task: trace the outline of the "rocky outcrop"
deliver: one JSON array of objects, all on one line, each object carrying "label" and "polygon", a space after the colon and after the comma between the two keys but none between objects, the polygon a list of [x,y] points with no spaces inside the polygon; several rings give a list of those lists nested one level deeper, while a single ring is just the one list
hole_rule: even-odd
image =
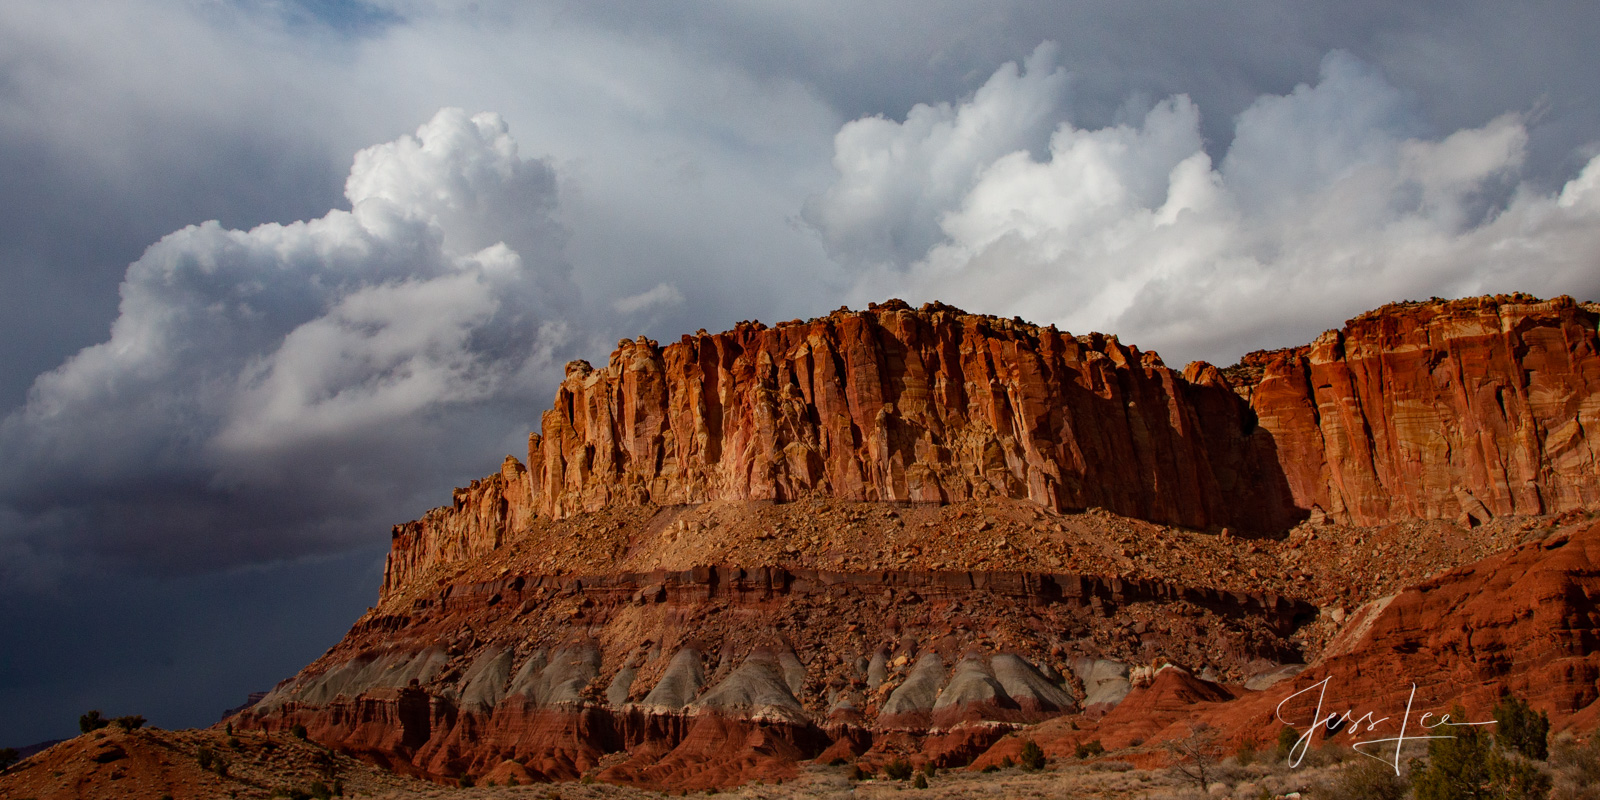
[{"label": "rocky outcrop", "polygon": [[1195,529],[1277,533],[1304,518],[1377,526],[1405,519],[1447,519],[1472,524],[1503,515],[1552,513],[1600,507],[1600,307],[1563,297],[1547,301],[1515,295],[1391,305],[1356,318],[1303,347],[1251,354],[1225,372],[1199,361],[1176,373],[1156,356],[1097,333],[1082,336],[929,303],[916,311],[900,301],[770,327],[746,322],[723,334],[700,333],[664,347],[645,339],[623,340],[603,368],[574,361],[529,445],[527,466],[509,456],[498,473],[456,491],[453,504],[395,528],[383,589],[388,592],[435,566],[480,557],[536,516],[554,519],[616,506],[670,506],[720,500],[791,500],[814,493],[845,500],[945,503],[984,497],[1023,498],[1057,511],[1100,507],[1125,516]]},{"label": "rocky outcrop", "polygon": [[1341,521],[1373,526],[1403,519],[1442,518],[1477,524],[1495,516],[1547,514],[1600,507],[1600,342],[1595,328],[1600,307],[1560,297],[1547,301],[1516,295],[1389,305],[1358,317],[1304,347],[1250,354],[1230,373],[1271,438],[1296,506]]},{"label": "rocky outcrop", "polygon": [[463,561],[482,556],[501,546],[511,532],[526,528],[534,512],[527,471],[519,460],[509,456],[503,462],[500,472],[454,490],[452,506],[431,509],[421,519],[394,526],[390,552],[387,558],[382,591],[386,593],[403,584],[419,572],[436,565]]}]

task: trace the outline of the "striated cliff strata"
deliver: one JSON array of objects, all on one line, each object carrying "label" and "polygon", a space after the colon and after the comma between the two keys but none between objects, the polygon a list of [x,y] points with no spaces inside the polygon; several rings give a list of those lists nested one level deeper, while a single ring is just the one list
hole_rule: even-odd
[{"label": "striated cliff strata", "polygon": [[[1305,601],[1143,580],[1019,572],[826,571],[782,568],[705,567],[688,570],[553,577],[506,573],[488,580],[456,582],[404,606],[392,602],[366,616],[322,659],[233,720],[236,727],[285,731],[300,723],[315,740],[404,772],[438,779],[491,774],[509,760],[530,780],[570,780],[588,774],[610,781],[666,788],[707,788],[792,774],[796,762],[825,755],[886,759],[938,731],[926,752],[941,765],[962,765],[1010,729],[1080,710],[1079,685],[1094,690],[1082,696],[1101,707],[1112,707],[1128,690],[1126,662],[1087,657],[1085,653],[1206,660],[1236,674],[1297,655],[1289,635],[1317,614]],[[1208,652],[1195,649],[1203,630]]]}]

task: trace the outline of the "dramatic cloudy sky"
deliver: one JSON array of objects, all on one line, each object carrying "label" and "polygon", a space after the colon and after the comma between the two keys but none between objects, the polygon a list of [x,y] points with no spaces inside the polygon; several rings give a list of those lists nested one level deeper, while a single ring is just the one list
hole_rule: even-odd
[{"label": "dramatic cloudy sky", "polygon": [[894,296],[1119,335],[1179,364],[1198,357],[1226,364],[1251,349],[1298,343],[1386,300],[1517,290],[1600,299],[1600,9],[1590,2],[999,2],[328,0],[13,0],[0,5],[0,646],[0,746],[71,734],[82,710],[144,714],[163,727],[199,725],[317,656],[375,597],[388,531],[521,448],[567,359],[603,360],[616,339],[809,316]]}]

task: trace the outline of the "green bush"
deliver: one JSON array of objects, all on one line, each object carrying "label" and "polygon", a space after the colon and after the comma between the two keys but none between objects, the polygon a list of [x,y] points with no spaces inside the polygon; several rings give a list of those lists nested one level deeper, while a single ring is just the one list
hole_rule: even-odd
[{"label": "green bush", "polygon": [[926,776],[921,773],[915,775],[911,786],[915,789],[924,789],[928,787],[928,782]]},{"label": "green bush", "polygon": [[0,771],[7,769],[18,761],[20,757],[17,749],[9,748],[0,748]]},{"label": "green bush", "polygon": [[80,716],[79,723],[81,733],[86,733],[103,728],[110,724],[110,721],[104,718],[99,710],[92,710]]},{"label": "green bush", "polygon": [[1520,753],[1530,759],[1543,760],[1548,758],[1548,744],[1549,722],[1546,712],[1534,712],[1523,699],[1506,694],[1494,707],[1495,729],[1494,740],[1500,747]]},{"label": "green bush", "polygon": [[1247,739],[1239,745],[1235,753],[1236,762],[1241,766],[1249,766],[1256,760],[1256,747],[1254,742]]},{"label": "green bush", "polygon": [[913,769],[912,765],[903,759],[897,757],[884,765],[884,772],[887,777],[893,780],[901,781],[910,779]]},{"label": "green bush", "polygon": [[1026,739],[1023,744],[1019,756],[1020,765],[1027,771],[1037,771],[1045,767],[1047,760],[1043,750],[1032,739]]},{"label": "green bush", "polygon": [[308,732],[306,728],[303,724],[296,723],[291,729],[291,733],[294,737],[305,741],[308,737]]},{"label": "green bush", "polygon": [[114,718],[111,722],[126,731],[130,731],[140,728],[146,723],[146,719],[141,715],[131,715]]},{"label": "green bush", "polygon": [[1301,735],[1296,729],[1286,726],[1278,732],[1275,755],[1278,762],[1287,762]]},{"label": "green bush", "polygon": [[[1545,798],[1551,787],[1551,780],[1524,756],[1496,748],[1491,737],[1474,727],[1460,726],[1451,729],[1454,737],[1430,740],[1427,764],[1412,762],[1413,784],[1416,800],[1471,800],[1477,798]],[[1465,712],[1458,705],[1449,713],[1453,719],[1466,719]]]},{"label": "green bush", "polygon": [[1083,759],[1102,754],[1105,752],[1104,748],[1100,740],[1096,739],[1078,744],[1075,750],[1075,756],[1079,759]]}]

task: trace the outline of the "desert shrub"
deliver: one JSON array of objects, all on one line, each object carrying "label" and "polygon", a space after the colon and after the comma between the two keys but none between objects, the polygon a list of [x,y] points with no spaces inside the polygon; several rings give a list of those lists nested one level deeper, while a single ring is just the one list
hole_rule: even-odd
[{"label": "desert shrub", "polygon": [[1003,769],[1009,769],[1016,766],[1016,762],[1008,755],[1002,757],[999,763],[999,767]]},{"label": "desert shrub", "polygon": [[458,786],[461,788],[471,788],[475,785],[474,780],[470,775],[461,775],[458,780]]},{"label": "desert shrub", "polygon": [[1044,768],[1047,762],[1044,752],[1032,739],[1026,739],[1023,744],[1019,756],[1020,765],[1027,771],[1037,771]]},{"label": "desert shrub", "polygon": [[[1551,780],[1525,757],[1496,748],[1490,736],[1473,727],[1461,726],[1453,729],[1453,738],[1431,739],[1427,764],[1415,760],[1412,765],[1412,779],[1416,800],[1463,800],[1487,797],[1523,798],[1545,798],[1551,789]],[[1453,718],[1465,718],[1465,713],[1459,706],[1450,711]]]},{"label": "desert shrub", "polygon": [[291,727],[291,735],[301,740],[307,740],[308,736],[307,728],[302,724],[297,723]]},{"label": "desert shrub", "polygon": [[126,731],[130,731],[140,728],[146,723],[146,719],[141,715],[131,715],[114,718],[111,722]]},{"label": "desert shrub", "polygon": [[924,789],[928,787],[928,781],[925,775],[921,773],[915,775],[911,786],[915,789]]},{"label": "desert shrub", "polygon": [[999,767],[992,763],[991,763],[984,766],[980,771],[980,772],[985,774],[997,772],[999,771]]},{"label": "desert shrub", "polygon": [[210,771],[214,766],[216,762],[216,757],[214,752],[208,747],[201,746],[198,750],[196,754],[198,765],[204,770]]},{"label": "desert shrub", "polygon": [[334,795],[329,787],[321,781],[313,781],[308,788],[308,793],[317,800],[328,800]]},{"label": "desert shrub", "polygon": [[86,733],[103,728],[110,724],[110,721],[104,718],[99,710],[91,710],[80,716],[79,721],[80,733]]},{"label": "desert shrub", "polygon": [[1256,747],[1254,742],[1247,739],[1238,746],[1235,752],[1235,759],[1240,766],[1249,766],[1255,761],[1256,755]]},{"label": "desert shrub", "polygon": [[907,780],[912,776],[913,768],[909,762],[897,757],[884,765],[884,772],[886,776],[891,779],[900,781]]},{"label": "desert shrub", "polygon": [[1078,744],[1075,750],[1075,756],[1080,759],[1083,759],[1102,754],[1105,752],[1104,748],[1100,740],[1096,739]]},{"label": "desert shrub", "polygon": [[929,760],[924,763],[921,772],[929,778],[935,777],[937,769],[933,761]]},{"label": "desert shrub", "polygon": [[866,780],[871,777],[873,773],[865,768],[859,763],[853,766],[849,778],[854,781],[859,781]]},{"label": "desert shrub", "polygon": [[1280,762],[1287,762],[1301,735],[1297,730],[1291,727],[1285,726],[1278,731],[1275,754],[1276,760]]},{"label": "desert shrub", "polygon": [[1091,769],[1095,771],[1112,772],[1121,773],[1133,770],[1134,766],[1129,762],[1117,760],[1105,760],[1098,761],[1091,765]]},{"label": "desert shrub", "polygon": [[14,748],[0,748],[0,771],[7,769],[18,761],[20,757],[18,751]]},{"label": "desert shrub", "polygon": [[1319,788],[1315,796],[1329,800],[1403,800],[1409,788],[1409,781],[1397,775],[1391,765],[1374,760],[1363,758],[1341,770],[1333,779],[1325,782]]},{"label": "desert shrub", "polygon": [[1496,723],[1494,736],[1496,744],[1503,748],[1520,753],[1530,759],[1543,760],[1548,759],[1548,744],[1549,722],[1546,712],[1532,710],[1523,699],[1507,695],[1501,698],[1494,708],[1494,716]]},{"label": "desert shrub", "polygon": [[1600,800],[1600,736],[1594,736],[1585,744],[1580,744],[1569,735],[1563,735],[1554,742],[1549,763],[1555,775],[1552,800]]},{"label": "desert shrub", "polygon": [[828,762],[828,766],[834,767],[847,765],[848,760],[841,756],[837,756]]}]

